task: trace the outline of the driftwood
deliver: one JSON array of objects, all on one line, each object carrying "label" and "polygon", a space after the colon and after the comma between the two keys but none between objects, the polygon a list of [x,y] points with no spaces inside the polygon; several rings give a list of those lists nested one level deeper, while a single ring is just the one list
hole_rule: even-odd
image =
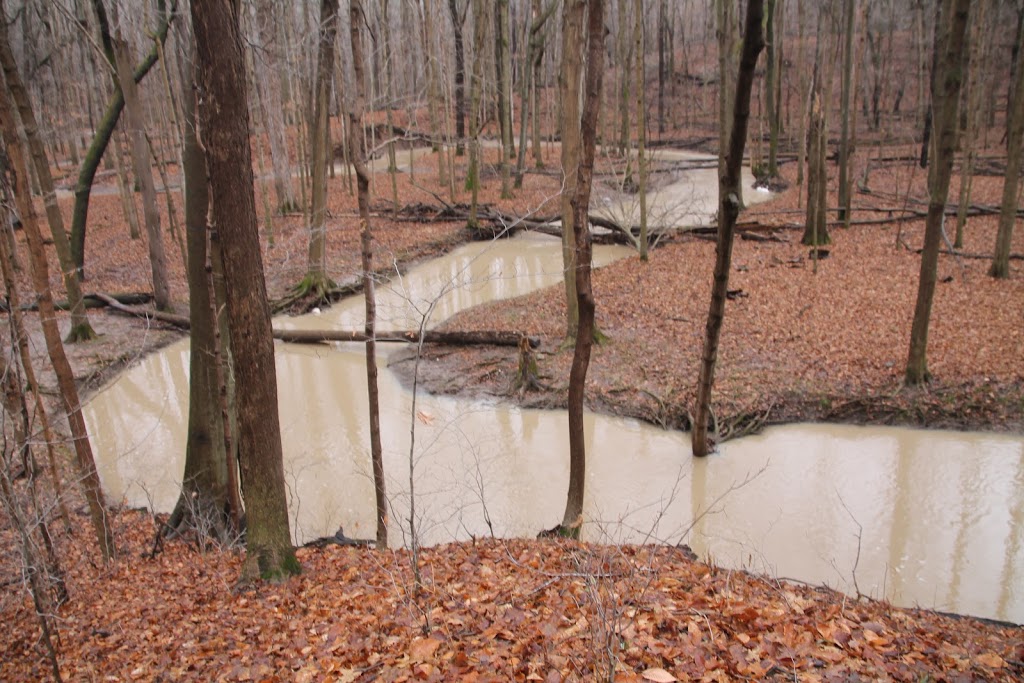
[{"label": "driftwood", "polygon": [[[451,345],[471,345],[518,346],[521,339],[526,339],[532,348],[537,348],[541,342],[537,337],[527,337],[519,332],[499,331],[479,331],[473,332],[428,330],[423,333],[423,342]],[[365,342],[368,336],[361,331],[321,330],[288,330],[274,329],[273,334],[274,338],[287,342],[309,344],[325,342]],[[378,331],[374,336],[377,341],[419,342],[419,331]]]},{"label": "driftwood", "polygon": [[119,312],[138,317],[155,320],[175,326],[185,330],[190,330],[190,321],[189,317],[151,309],[125,305],[115,298],[102,293],[97,293],[92,295],[105,303],[109,307]]}]

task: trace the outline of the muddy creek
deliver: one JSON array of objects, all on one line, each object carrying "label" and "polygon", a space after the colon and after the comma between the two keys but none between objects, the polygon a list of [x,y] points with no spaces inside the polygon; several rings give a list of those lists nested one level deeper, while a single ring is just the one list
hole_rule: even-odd
[{"label": "muddy creek", "polygon": [[[887,598],[900,605],[929,607],[1024,623],[1024,436],[824,425],[791,425],[725,444],[716,455],[697,461],[690,456],[688,433],[670,432],[632,420],[586,414],[588,457],[584,537],[598,542],[686,542],[701,556],[721,564]],[[409,434],[415,429],[413,460],[417,533],[425,545],[484,535],[529,536],[560,521],[568,479],[566,412],[525,410],[484,401],[420,395],[413,415],[411,395],[386,368],[392,344],[379,348],[382,435],[394,542],[409,541]],[[349,537],[372,538],[374,526],[363,345],[303,346],[276,343],[280,410],[293,532],[297,544],[333,533],[341,526]],[[91,398],[85,410],[104,488],[111,501],[169,512],[177,497],[183,467],[188,395],[188,343],[186,339],[140,361]],[[560,248],[557,239],[526,235],[510,240],[466,245],[378,288],[379,329],[414,329],[425,315],[429,327],[468,307],[549,286],[561,280]],[[275,320],[276,327],[362,329],[362,297],[355,297],[317,315]],[[596,266],[632,253],[623,247],[596,247]]]}]

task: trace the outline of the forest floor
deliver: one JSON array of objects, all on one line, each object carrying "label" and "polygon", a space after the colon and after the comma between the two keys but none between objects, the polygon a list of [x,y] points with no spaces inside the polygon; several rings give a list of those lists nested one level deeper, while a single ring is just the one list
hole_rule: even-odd
[{"label": "forest floor", "polygon": [[[113,511],[121,559],[101,568],[80,515],[76,536],[59,540],[72,601],[59,611],[60,665],[67,680],[595,680],[615,666],[615,680],[1024,680],[1024,640],[1020,628],[889,606],[885,603],[705,565],[672,548],[611,547],[549,541],[487,541],[423,549],[419,562],[423,587],[416,588],[409,554],[338,547],[299,550],[305,574],[284,584],[234,591],[241,554],[237,549],[202,550],[186,542],[172,542],[150,559],[154,523],[143,511]],[[727,305],[714,402],[722,432],[762,415],[767,423],[820,420],[1024,431],[1024,264],[1015,259],[1009,281],[988,278],[988,260],[969,256],[991,253],[997,217],[988,213],[969,219],[963,257],[942,256],[928,348],[932,383],[918,390],[902,387],[924,220],[893,221],[904,208],[924,212],[924,171],[886,165],[871,172],[867,192],[854,195],[855,218],[882,221],[833,230],[829,256],[814,264],[800,241],[802,221],[791,163],[782,168],[791,188],[740,216],[779,241],[737,240],[729,288],[741,291]],[[594,273],[599,326],[608,338],[594,353],[587,389],[589,407],[684,429],[692,402],[710,287],[714,244],[700,236],[679,236],[663,241],[646,264],[631,256]],[[470,310],[445,323],[448,329],[509,329],[541,337],[538,362],[546,389],[521,395],[509,391],[518,362],[515,351],[483,347],[428,347],[423,381],[430,391],[496,396],[530,406],[563,406],[571,351],[563,348],[564,289],[554,288]],[[86,292],[150,291],[145,242],[128,240],[116,191],[93,198],[86,257]],[[125,366],[183,334],[159,323],[97,310],[90,315],[101,339],[66,347],[85,395]],[[378,264],[409,263],[449,249],[469,238],[461,223],[394,220],[390,215],[386,176],[378,175],[376,192]],[[36,680],[48,676],[38,631],[9,555],[4,556],[0,605],[10,633],[0,648],[0,680]],[[276,219],[273,246],[263,239],[270,294],[280,298],[305,272],[305,234],[300,215]],[[332,184],[329,258],[332,276],[343,283],[359,274],[355,198],[343,191],[344,178]],[[557,213],[558,174],[532,173],[514,200],[499,200],[497,176],[489,175],[481,201],[518,215]],[[398,176],[400,203],[437,205],[448,193],[430,174],[437,158],[427,156],[417,164],[416,178]],[[167,235],[174,298],[187,302],[184,271],[173,236]],[[1002,178],[975,178],[973,204],[997,205]],[[1024,253],[1024,231],[1017,229],[1012,252]],[[4,548],[16,545],[3,531]]]}]

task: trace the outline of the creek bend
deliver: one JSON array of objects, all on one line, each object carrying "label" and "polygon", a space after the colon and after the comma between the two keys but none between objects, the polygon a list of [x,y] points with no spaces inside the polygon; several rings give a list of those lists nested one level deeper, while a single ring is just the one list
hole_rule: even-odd
[{"label": "creek bend", "polygon": [[[1024,436],[833,425],[790,425],[724,444],[717,455],[699,460],[691,458],[688,436],[631,420],[586,413],[588,452],[584,539],[602,542],[686,542],[701,556],[721,564],[887,598],[899,605],[928,607],[1024,623]],[[389,344],[379,346],[382,436],[394,543],[408,542],[410,429],[415,428],[415,497],[420,543],[430,544],[485,535],[532,536],[560,520],[568,479],[566,412],[521,409],[486,401],[420,394],[412,415],[412,395],[387,368]],[[369,453],[363,344],[304,346],[276,342],[279,402],[293,534],[297,544],[334,533],[340,525],[351,538],[373,538],[374,498]],[[105,492],[111,501],[168,512],[176,501],[183,469],[188,397],[188,339],[148,356],[100,390],[84,408]],[[509,240],[465,245],[378,288],[380,328],[414,330],[425,313],[433,325],[464,308],[532,291],[561,281],[560,241],[528,234]],[[278,327],[362,329],[363,301],[357,295],[318,315],[275,320]],[[595,247],[596,266],[632,252],[622,247]]]}]

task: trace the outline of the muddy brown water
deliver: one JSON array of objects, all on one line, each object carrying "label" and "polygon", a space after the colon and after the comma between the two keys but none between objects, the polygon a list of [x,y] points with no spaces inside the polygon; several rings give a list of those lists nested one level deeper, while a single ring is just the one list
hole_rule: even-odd
[{"label": "muddy brown water", "polygon": [[[588,449],[585,538],[597,541],[687,543],[701,556],[721,564],[889,599],[896,602],[1024,623],[1024,436],[829,425],[791,425],[725,444],[714,457],[693,460],[687,433],[668,432],[633,420],[586,414]],[[416,531],[425,545],[485,535],[530,536],[560,521],[568,479],[566,412],[526,410],[484,401],[419,395],[413,411],[413,397],[386,368],[389,345],[383,345],[380,361],[381,419],[393,541],[409,543],[410,438],[416,434],[412,457]],[[306,346],[276,344],[280,411],[293,533],[297,544],[335,532],[341,525],[349,537],[373,538],[374,500],[368,449],[365,364],[361,344]],[[176,500],[182,469],[187,419],[188,341],[184,340],[148,357],[115,379],[88,402],[85,411],[105,491],[112,501],[168,512]],[[467,307],[549,286],[561,280],[559,242],[528,234],[514,240],[466,245],[378,288],[380,328],[404,329],[427,317],[430,326]],[[355,297],[320,314],[274,321],[278,327],[362,329],[362,298]],[[620,246],[595,249],[598,266],[631,252]]]}]

